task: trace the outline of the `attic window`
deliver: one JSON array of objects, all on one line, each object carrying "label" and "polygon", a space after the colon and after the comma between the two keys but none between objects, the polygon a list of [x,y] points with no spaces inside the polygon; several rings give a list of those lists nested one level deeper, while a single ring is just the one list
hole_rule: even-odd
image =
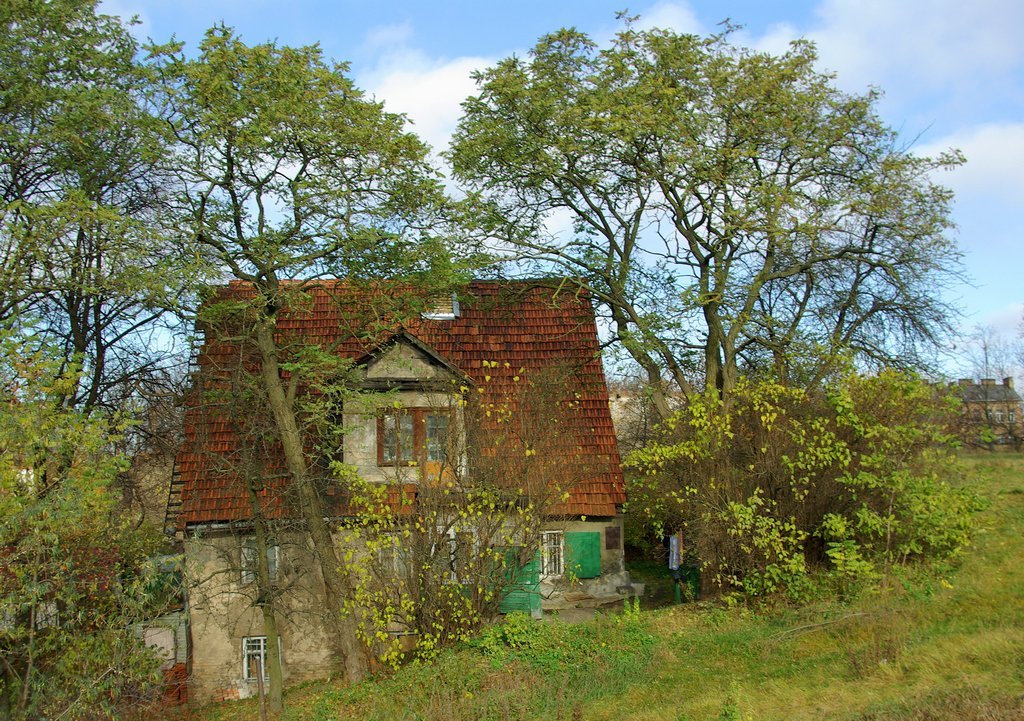
[{"label": "attic window", "polygon": [[453,320],[459,317],[460,313],[460,308],[459,303],[454,292],[447,298],[442,298],[434,299],[426,310],[421,314],[423,319],[432,320]]},{"label": "attic window", "polygon": [[441,410],[422,408],[410,408],[395,412],[386,412],[377,417],[377,444],[378,466],[410,466],[430,461],[443,462],[447,454],[448,414]]}]

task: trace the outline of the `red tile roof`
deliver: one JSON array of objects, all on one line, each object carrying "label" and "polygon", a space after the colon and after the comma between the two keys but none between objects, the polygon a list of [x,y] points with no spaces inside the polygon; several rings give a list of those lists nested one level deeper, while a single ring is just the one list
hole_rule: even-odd
[{"label": "red tile roof", "polygon": [[[454,320],[415,319],[399,329],[384,324],[373,338],[352,319],[366,315],[345,311],[369,296],[366,290],[354,293],[344,283],[333,281],[306,288],[313,301],[294,311],[286,309],[279,312],[277,327],[281,342],[298,339],[334,349],[341,357],[360,359],[403,329],[484,389],[484,398],[505,399],[522,367],[529,373],[549,368],[570,368],[577,405],[569,422],[577,447],[563,459],[566,467],[585,468],[590,477],[572,483],[567,502],[552,510],[553,514],[575,516],[611,516],[626,499],[604,378],[593,311],[587,298],[526,282],[473,281],[460,298],[461,312]],[[265,512],[270,518],[285,516],[286,474],[278,447],[255,448],[253,443],[240,442],[238,430],[217,402],[190,403],[186,411],[185,440],[176,459],[181,508],[178,526],[249,519],[251,505],[239,476],[241,463],[259,461],[266,484],[260,494]],[[200,353],[198,379],[207,392],[242,361],[238,344],[208,338]],[[248,299],[254,295],[252,287],[236,281],[220,290],[219,299]],[[334,499],[333,512],[345,515],[337,487],[325,482],[324,495]],[[415,487],[404,488],[408,498]]]}]

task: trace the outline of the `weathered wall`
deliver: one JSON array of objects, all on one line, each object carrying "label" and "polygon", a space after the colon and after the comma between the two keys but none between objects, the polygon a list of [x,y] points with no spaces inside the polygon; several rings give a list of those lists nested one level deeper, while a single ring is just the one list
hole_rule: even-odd
[{"label": "weathered wall", "polygon": [[[584,579],[573,578],[570,573],[560,578],[542,578],[540,586],[543,609],[555,609],[578,604],[585,605],[596,598],[606,600],[625,595],[619,590],[631,586],[631,579],[626,571],[622,539],[624,517],[620,514],[612,518],[589,518],[585,520],[568,520],[546,523],[543,530],[560,530],[564,533],[583,532],[600,532],[601,574],[598,578]],[[617,528],[618,540],[613,539],[612,548],[608,548],[609,528]]]},{"label": "weathered wall", "polygon": [[[242,583],[240,560],[241,535],[224,531],[186,538],[185,547],[190,583],[190,613],[192,640],[192,672],[189,696],[199,703],[257,695],[256,680],[246,681],[243,676],[242,637],[264,635],[261,611],[255,607],[255,584]],[[279,548],[277,586],[283,590],[278,620],[282,649],[282,667],[285,684],[290,685],[307,679],[327,677],[338,669],[329,651],[320,595],[321,582],[311,553],[301,544],[295,534],[283,534],[278,537]]]}]

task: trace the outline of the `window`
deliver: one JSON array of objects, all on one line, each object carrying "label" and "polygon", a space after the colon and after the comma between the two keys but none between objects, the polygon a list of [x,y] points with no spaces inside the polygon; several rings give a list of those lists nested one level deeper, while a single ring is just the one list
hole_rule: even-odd
[{"label": "window", "polygon": [[545,577],[558,577],[564,574],[564,537],[562,531],[547,531],[541,533],[541,575]]},{"label": "window", "polygon": [[998,423],[1002,423],[1004,419],[1004,412],[1001,410],[996,410],[994,416],[995,414],[995,421]]},{"label": "window", "polygon": [[[241,551],[241,582],[245,585],[256,581],[258,565],[256,539],[250,536],[243,540]],[[270,544],[267,549],[267,558],[269,574],[269,580],[273,581],[277,579],[279,548],[276,544]]]},{"label": "window", "polygon": [[424,415],[425,431],[425,455],[427,461],[444,461],[447,455],[448,415],[443,413],[428,413]]},{"label": "window", "polygon": [[414,465],[428,461],[442,462],[446,458],[449,417],[447,412],[422,408],[411,408],[386,412],[377,418],[377,446],[379,466],[404,466]]},{"label": "window", "polygon": [[243,678],[248,681],[256,680],[261,676],[265,682],[270,680],[266,669],[266,636],[255,636],[253,637],[243,637],[242,642],[243,674]]},{"label": "window", "polygon": [[459,317],[460,313],[460,304],[454,292],[449,298],[437,298],[430,307],[421,314],[424,319],[435,320],[453,320]]},{"label": "window", "polygon": [[403,545],[401,536],[397,534],[389,534],[380,539],[380,544],[377,549],[377,562],[381,571],[388,575],[403,578],[408,575],[409,563],[409,549]]},{"label": "window", "polygon": [[1008,414],[1008,423],[1013,424],[1015,423],[1015,412],[1013,411],[1009,411]]}]

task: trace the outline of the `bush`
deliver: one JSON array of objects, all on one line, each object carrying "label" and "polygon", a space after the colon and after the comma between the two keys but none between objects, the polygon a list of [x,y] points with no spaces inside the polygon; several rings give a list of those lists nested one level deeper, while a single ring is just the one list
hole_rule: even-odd
[{"label": "bush", "polygon": [[695,554],[704,574],[728,594],[749,599],[783,593],[798,599],[808,593],[810,572],[823,567],[844,586],[874,577],[887,564],[952,557],[969,542],[972,515],[980,505],[973,492],[952,487],[947,480],[955,466],[953,437],[948,433],[955,407],[944,393],[908,374],[885,372],[872,376],[848,374],[821,393],[787,387],[772,381],[743,380],[725,400],[707,396],[696,399],[663,426],[663,439],[630,454],[625,462],[635,475],[629,481],[630,511],[658,531],[682,529],[687,553]]}]

